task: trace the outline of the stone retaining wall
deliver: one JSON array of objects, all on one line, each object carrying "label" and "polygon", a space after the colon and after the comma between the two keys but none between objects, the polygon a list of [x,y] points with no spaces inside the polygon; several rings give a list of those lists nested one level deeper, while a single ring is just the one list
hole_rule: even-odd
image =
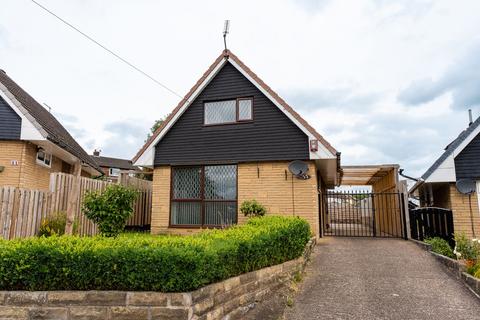
[{"label": "stone retaining wall", "polygon": [[289,282],[296,273],[302,272],[316,242],[314,237],[309,242],[302,257],[284,263],[237,276],[224,281],[209,285],[192,292],[182,293],[102,291],[0,291],[0,319],[45,319],[78,320],[82,319],[101,320],[116,320],[133,319],[137,320],[174,319],[241,319],[246,312],[274,291]]},{"label": "stone retaining wall", "polygon": [[467,273],[465,265],[461,262],[431,251],[431,245],[420,241],[410,239],[425,250],[430,252],[435,258],[438,261],[451,273],[462,281],[473,291],[478,295],[480,295],[480,279],[474,277]]}]

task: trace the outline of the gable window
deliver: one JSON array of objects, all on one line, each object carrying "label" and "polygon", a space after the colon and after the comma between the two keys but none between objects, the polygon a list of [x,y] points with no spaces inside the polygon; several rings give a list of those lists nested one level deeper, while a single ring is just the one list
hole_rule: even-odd
[{"label": "gable window", "polygon": [[226,100],[210,102],[204,102],[204,124],[207,125],[234,123],[245,121],[249,121],[253,120],[253,98],[237,98],[239,99]]},{"label": "gable window", "polygon": [[41,149],[40,148],[37,152],[36,159],[37,164],[43,165],[44,166],[51,167],[52,157],[53,156],[49,153],[45,152],[45,150]]},{"label": "gable window", "polygon": [[118,168],[109,168],[109,176],[118,177],[120,174],[120,169]]},{"label": "gable window", "polygon": [[172,167],[171,196],[170,225],[175,226],[187,226],[191,227],[214,226],[221,226],[233,224],[237,222],[237,165],[215,165],[211,166]]}]

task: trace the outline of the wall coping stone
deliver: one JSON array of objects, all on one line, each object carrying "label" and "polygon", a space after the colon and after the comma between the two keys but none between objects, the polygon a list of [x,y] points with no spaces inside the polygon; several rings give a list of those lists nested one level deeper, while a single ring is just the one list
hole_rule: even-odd
[{"label": "wall coping stone", "polygon": [[303,254],[299,258],[279,264],[236,276],[198,289],[190,292],[174,293],[167,293],[147,291],[103,291],[99,290],[77,291],[0,291],[0,319],[63,319],[67,320],[86,319],[104,319],[108,320],[129,319],[133,318],[141,320],[167,319],[185,319],[189,320],[212,319],[222,319],[227,320],[242,319],[243,315],[281,286],[283,286],[299,272],[303,272],[312,251],[316,243],[316,238],[312,237],[307,244]]}]

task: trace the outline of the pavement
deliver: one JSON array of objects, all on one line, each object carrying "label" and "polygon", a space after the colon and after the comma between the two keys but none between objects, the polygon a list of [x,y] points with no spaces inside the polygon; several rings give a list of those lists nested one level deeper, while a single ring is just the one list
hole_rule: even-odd
[{"label": "pavement", "polygon": [[444,319],[480,319],[480,299],[461,282],[445,270],[443,266],[433,258],[431,254],[421,249],[412,242],[399,239],[356,238],[326,237],[318,243],[312,256],[298,294],[292,307],[285,310],[285,319],[297,320],[308,319],[397,319],[401,320]]}]

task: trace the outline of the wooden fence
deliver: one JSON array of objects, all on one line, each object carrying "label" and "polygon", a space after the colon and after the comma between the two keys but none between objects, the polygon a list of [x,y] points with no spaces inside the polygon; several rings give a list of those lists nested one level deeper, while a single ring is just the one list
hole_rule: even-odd
[{"label": "wooden fence", "polygon": [[[22,238],[37,235],[42,220],[55,212],[66,212],[68,199],[72,189],[74,176],[69,174],[61,173],[52,173],[50,177],[50,190],[46,191],[23,189],[6,186],[0,186],[0,237],[5,239]],[[121,178],[119,183],[131,186],[139,191],[139,195],[134,204],[134,214],[127,222],[127,226],[133,227],[144,228],[150,224],[151,216],[152,192],[152,186],[151,182],[132,177],[126,176]],[[78,234],[84,236],[97,234],[98,230],[96,225],[85,217],[81,209],[81,205],[87,191],[94,190],[104,190],[111,182],[80,177],[80,185],[79,200],[75,209],[75,218]]]},{"label": "wooden fence", "polygon": [[454,232],[453,215],[451,210],[447,209],[431,207],[424,207],[422,208],[413,209],[409,211],[410,220],[411,238],[422,241],[426,238],[439,237],[448,241],[454,247]]}]

